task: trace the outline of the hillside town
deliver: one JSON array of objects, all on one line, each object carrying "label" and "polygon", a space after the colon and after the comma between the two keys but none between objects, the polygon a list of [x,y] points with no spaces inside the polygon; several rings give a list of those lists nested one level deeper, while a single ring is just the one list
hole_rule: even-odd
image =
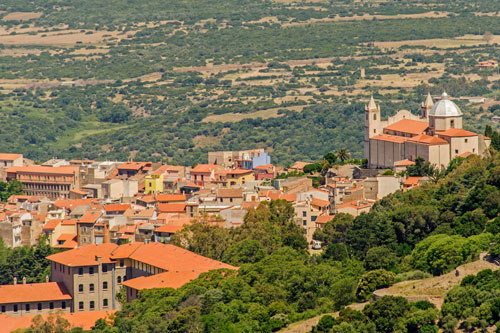
[{"label": "hillside town", "polygon": [[310,163],[299,161],[288,167],[281,167],[271,163],[272,156],[264,149],[208,152],[207,163],[192,167],[145,161],[108,161],[51,159],[39,165],[19,154],[9,153],[0,154],[0,180],[6,183],[20,182],[23,193],[10,195],[0,206],[0,236],[5,245],[12,248],[36,246],[42,237],[52,247],[61,251],[48,257],[51,273],[44,283],[27,283],[25,276],[14,277],[13,284],[0,286],[0,319],[20,326],[36,314],[47,314],[57,311],[75,324],[87,320],[86,327],[122,308],[115,296],[124,286],[127,302],[138,298],[140,290],[156,288],[179,288],[203,273],[215,269],[237,270],[239,268],[194,253],[169,243],[172,237],[186,226],[196,223],[205,223],[226,228],[237,228],[245,223],[245,216],[262,202],[282,199],[292,204],[296,224],[301,227],[311,251],[321,249],[321,242],[313,239],[313,234],[340,213],[356,216],[368,212],[377,201],[394,192],[406,191],[429,181],[429,177],[408,176],[405,172],[418,158],[444,169],[454,157],[465,157],[486,151],[489,145],[489,138],[462,129],[462,113],[444,94],[435,105],[430,94],[423,104],[420,118],[406,111],[400,111],[384,125],[380,121],[380,110],[372,98],[366,108],[366,154],[368,168],[346,162],[330,166],[319,185],[313,186],[313,177],[303,171]]}]

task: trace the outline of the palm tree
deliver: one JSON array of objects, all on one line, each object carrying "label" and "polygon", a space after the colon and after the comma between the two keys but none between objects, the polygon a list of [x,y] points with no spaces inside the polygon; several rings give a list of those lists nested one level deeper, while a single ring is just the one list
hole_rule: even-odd
[{"label": "palm tree", "polygon": [[338,158],[343,162],[349,159],[350,157],[350,153],[346,148],[342,148],[338,150],[337,151],[336,153]]}]

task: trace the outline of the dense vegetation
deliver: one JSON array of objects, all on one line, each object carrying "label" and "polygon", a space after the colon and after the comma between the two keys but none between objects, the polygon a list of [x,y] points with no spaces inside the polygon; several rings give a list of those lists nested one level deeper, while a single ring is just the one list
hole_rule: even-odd
[{"label": "dense vegetation", "polygon": [[[486,252],[500,235],[500,181],[500,156],[492,150],[492,156],[483,158],[473,156],[455,161],[445,174],[439,176],[436,183],[431,183],[404,193],[395,193],[378,202],[369,214],[363,214],[356,218],[340,213],[314,236],[324,242],[326,248],[321,255],[309,255],[301,228],[295,223],[293,209],[286,201],[266,202],[247,214],[244,226],[232,229],[225,229],[201,222],[185,228],[173,237],[172,242],[200,254],[239,266],[239,272],[223,270],[210,272],[176,290],[164,289],[142,291],[140,299],[124,305],[123,310],[117,313],[113,327],[100,320],[95,329],[105,331],[167,331],[178,332],[275,331],[292,322],[326,312],[341,310],[339,318],[324,317],[314,331],[394,332],[437,332],[438,326],[451,332],[459,320],[464,328],[478,328],[495,324],[498,320],[499,274],[486,271],[475,277],[465,277],[461,284],[449,292],[441,311],[428,302],[410,303],[402,297],[385,296],[371,303],[361,312],[342,307],[350,303],[369,299],[375,289],[386,287],[403,280],[424,278],[445,273],[464,263],[477,259],[480,252]],[[500,253],[494,245],[491,249],[492,257]]]},{"label": "dense vegetation", "polygon": [[[428,91],[438,95],[445,89],[452,97],[483,95],[498,101],[500,88],[493,70],[476,68],[477,60],[498,59],[500,53],[493,34],[500,34],[500,18],[495,15],[499,1],[412,1],[324,1],[307,2],[208,0],[162,1],[158,0],[100,1],[93,0],[75,1],[10,0],[1,2],[0,44],[0,99],[0,151],[22,152],[29,158],[42,161],[51,157],[159,160],[188,165],[205,161],[207,151],[263,147],[272,153],[274,162],[285,165],[296,160],[316,161],[326,153],[348,146],[354,158],[361,158],[363,104],[371,93],[380,101],[384,117],[403,107],[416,112]],[[479,106],[460,101],[467,129],[480,131],[493,115],[500,115],[498,104]],[[376,43],[434,38],[457,38],[466,35],[463,46],[454,39],[451,46],[415,46],[408,43],[394,49],[382,47]],[[31,19],[16,18],[17,11],[39,13]],[[412,75],[419,78],[417,83],[407,83]],[[365,20],[353,19],[357,15],[368,15]],[[23,41],[36,35],[32,45]]]}]

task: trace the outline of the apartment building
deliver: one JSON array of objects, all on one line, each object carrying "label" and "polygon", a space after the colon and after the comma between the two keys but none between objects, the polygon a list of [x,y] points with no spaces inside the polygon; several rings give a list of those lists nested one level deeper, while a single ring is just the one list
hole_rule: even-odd
[{"label": "apartment building", "polygon": [[26,195],[39,196],[45,196],[51,199],[56,199],[60,197],[69,198],[70,190],[75,189],[79,189],[80,185],[80,175],[79,168],[75,166],[54,167],[44,166],[14,166],[6,170],[7,180],[16,179],[24,185],[24,192]]}]

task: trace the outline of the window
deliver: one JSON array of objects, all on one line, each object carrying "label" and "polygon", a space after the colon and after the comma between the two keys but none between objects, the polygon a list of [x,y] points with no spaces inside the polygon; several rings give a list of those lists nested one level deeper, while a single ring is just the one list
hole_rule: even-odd
[{"label": "window", "polygon": [[104,273],[108,271],[108,265],[106,264],[102,264],[102,270]]},{"label": "window", "polygon": [[82,302],[79,302],[79,310],[83,310],[84,308],[84,302],[80,301]]},{"label": "window", "polygon": [[6,308],[3,304],[1,307],[1,312],[4,313],[6,312]]},{"label": "window", "polygon": [[83,284],[79,284],[79,292],[82,293],[84,289]]},{"label": "window", "polygon": [[64,301],[62,301],[61,306],[62,309],[66,309],[66,302]]},{"label": "window", "polygon": [[376,133],[376,129],[374,129],[373,132]]},{"label": "window", "polygon": [[450,127],[452,128],[456,127],[455,126],[454,120],[451,120],[450,123]]},{"label": "window", "polygon": [[305,217],[307,216],[307,212],[305,211],[303,211],[303,215],[302,213],[303,217]]},{"label": "window", "polygon": [[376,120],[377,119],[376,114],[373,114],[373,120]]},{"label": "window", "polygon": [[106,307],[108,306],[108,299],[103,299],[103,306]]},{"label": "window", "polygon": [[307,224],[307,220],[303,220],[303,226],[306,226]]},{"label": "window", "polygon": [[42,309],[42,303],[38,303],[37,306],[38,311],[41,311]]},{"label": "window", "polygon": [[78,271],[79,276],[80,275],[83,275],[83,269],[81,266]]},{"label": "window", "polygon": [[108,286],[108,284],[105,280],[103,283],[103,289],[106,290],[107,290]]},{"label": "window", "polygon": [[49,309],[52,309],[50,310],[54,309],[54,304],[55,303],[51,302],[49,304]]},{"label": "window", "polygon": [[92,282],[89,286],[89,290],[90,292],[94,292],[94,285]]},{"label": "window", "polygon": [[16,303],[13,308],[14,312],[18,312],[18,306]]},{"label": "window", "polygon": [[92,274],[90,275],[94,274],[94,269],[95,268],[91,267],[89,269],[89,274]]},{"label": "window", "polygon": [[121,280],[126,281],[127,280],[126,276],[123,276],[123,279]]},{"label": "window", "polygon": [[468,139],[464,139],[465,143],[469,142],[468,141]]},{"label": "window", "polygon": [[120,278],[122,277],[118,276],[117,281],[118,284],[121,284],[122,279]]},{"label": "window", "polygon": [[30,311],[30,304],[25,304],[25,311],[28,312]]},{"label": "window", "polygon": [[120,267],[123,267],[124,265],[124,261],[122,258],[120,261]]},{"label": "window", "polygon": [[458,154],[460,152],[457,150],[455,150],[455,153]]},{"label": "window", "polygon": [[90,308],[92,311],[95,307],[95,305],[94,301],[90,301]]}]

